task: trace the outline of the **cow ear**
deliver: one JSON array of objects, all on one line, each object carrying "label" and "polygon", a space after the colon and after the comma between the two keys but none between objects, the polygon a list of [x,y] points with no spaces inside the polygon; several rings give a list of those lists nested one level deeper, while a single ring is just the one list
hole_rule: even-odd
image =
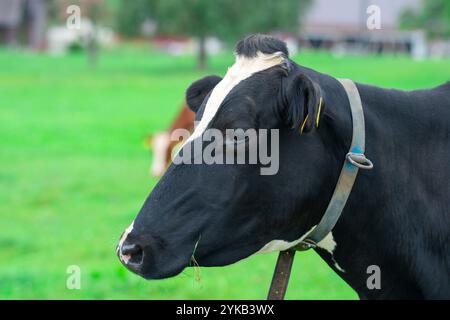
[{"label": "cow ear", "polygon": [[192,83],[187,90],[186,95],[186,100],[189,107],[192,111],[196,113],[203,102],[205,98],[212,90],[223,78],[216,76],[208,76],[203,78]]},{"label": "cow ear", "polygon": [[285,120],[287,125],[301,134],[311,131],[314,127],[318,127],[320,123],[320,119],[323,113],[324,104],[321,87],[305,74],[299,74],[286,85],[284,96],[285,101],[284,106],[284,112]]}]

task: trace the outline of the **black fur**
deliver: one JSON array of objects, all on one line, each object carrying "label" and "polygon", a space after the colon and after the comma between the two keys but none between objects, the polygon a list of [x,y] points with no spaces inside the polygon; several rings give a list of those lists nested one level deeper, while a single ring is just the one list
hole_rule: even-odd
[{"label": "black fur", "polygon": [[199,108],[203,102],[206,97],[210,92],[223,78],[216,76],[207,76],[191,84],[186,93],[186,101],[189,107],[193,112],[197,112]]},{"label": "black fur", "polygon": [[319,109],[320,99],[322,96],[321,116],[323,113],[324,107],[324,103],[321,91],[320,86],[317,84],[304,74],[299,74],[293,79],[291,79],[287,85],[285,97],[286,101],[284,110],[283,110],[286,120],[288,126],[301,133],[306,133],[310,131],[315,127]]},{"label": "black fur", "polygon": [[272,54],[278,52],[282,52],[286,57],[290,56],[287,48],[286,43],[276,38],[271,36],[258,34],[247,36],[247,37],[237,43],[235,50],[236,54],[240,56],[250,57],[256,57],[258,52],[261,52],[265,54]]}]

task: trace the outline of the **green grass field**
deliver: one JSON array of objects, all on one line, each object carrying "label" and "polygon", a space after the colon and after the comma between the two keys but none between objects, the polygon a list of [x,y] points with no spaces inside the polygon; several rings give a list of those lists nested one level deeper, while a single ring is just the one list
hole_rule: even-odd
[{"label": "green grass field", "polygon": [[[98,69],[89,71],[84,55],[53,57],[6,51],[0,52],[0,299],[201,299],[265,299],[277,254],[259,255],[225,268],[201,268],[201,281],[195,281],[194,270],[188,269],[176,278],[160,281],[146,281],[124,270],[115,255],[115,246],[121,233],[136,215],[145,198],[157,181],[149,177],[148,171],[151,155],[142,145],[145,134],[166,128],[178,110],[186,88],[195,79],[210,73],[223,75],[234,58],[229,54],[211,59],[211,68],[206,72],[195,71],[195,57],[171,57],[153,52],[146,48],[123,48],[101,54]],[[303,53],[294,58],[299,63],[333,75],[388,87],[410,89],[434,86],[450,79],[450,61],[413,61],[405,57],[335,57],[326,53]],[[297,254],[287,299],[356,299],[357,295],[312,252]],[[81,267],[81,290],[66,289],[67,268],[70,264]]]}]

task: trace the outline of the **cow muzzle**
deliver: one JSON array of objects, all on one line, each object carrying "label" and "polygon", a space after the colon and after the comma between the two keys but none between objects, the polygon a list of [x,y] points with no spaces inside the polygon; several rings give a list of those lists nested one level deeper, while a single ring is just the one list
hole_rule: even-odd
[{"label": "cow muzzle", "polygon": [[133,271],[138,271],[140,267],[143,263],[144,257],[144,252],[141,246],[138,244],[125,241],[118,249],[118,254],[119,258],[124,265],[128,268]]},{"label": "cow muzzle", "polygon": [[122,235],[119,241],[116,252],[121,262],[129,269],[134,272],[138,272],[142,265],[144,260],[144,251],[142,246],[131,238],[129,234],[133,231],[133,222]]}]

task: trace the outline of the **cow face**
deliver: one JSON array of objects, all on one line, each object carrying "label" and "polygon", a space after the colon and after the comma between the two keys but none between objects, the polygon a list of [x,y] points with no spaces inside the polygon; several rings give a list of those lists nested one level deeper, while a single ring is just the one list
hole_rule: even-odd
[{"label": "cow face", "polygon": [[[310,77],[298,72],[296,64],[289,60],[285,44],[273,38],[262,36],[251,36],[238,43],[236,50],[236,62],[228,71],[224,78],[207,77],[193,83],[187,91],[187,101],[192,110],[196,112],[198,123],[193,133],[149,196],[135,220],[122,236],[117,249],[120,261],[132,271],[146,278],[158,279],[175,275],[194,262],[202,266],[220,266],[230,264],[261,251],[283,250],[294,244],[312,225],[313,216],[308,213],[316,210],[314,201],[309,201],[322,186],[317,169],[326,162],[317,152],[321,146],[313,134],[305,134],[312,130],[317,123],[322,94],[320,88]],[[175,164],[187,151],[194,159],[198,154],[193,148],[211,129],[225,133],[227,129],[255,129],[259,133],[263,128],[270,136],[268,149],[278,151],[279,167],[274,174],[268,175],[261,174],[264,164],[258,159],[255,163],[237,164],[205,163],[199,162]],[[243,140],[230,139],[225,135],[220,144],[225,148],[244,144],[244,151],[249,152],[251,142],[244,136]],[[278,133],[278,139],[272,139],[274,128]],[[200,150],[204,151],[208,144],[202,143]]]}]

